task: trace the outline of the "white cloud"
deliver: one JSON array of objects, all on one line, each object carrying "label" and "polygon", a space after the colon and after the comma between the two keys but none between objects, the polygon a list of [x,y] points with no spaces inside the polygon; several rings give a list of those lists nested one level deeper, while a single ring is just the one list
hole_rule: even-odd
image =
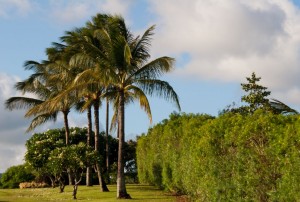
[{"label": "white cloud", "polygon": [[246,0],[195,0],[191,1],[179,0],[175,3],[171,0],[158,1],[159,0],[148,1],[151,6],[152,11],[158,15],[156,37],[153,42],[153,54],[158,55],[175,55],[188,54],[190,59],[183,67],[178,69],[175,73],[179,76],[192,77],[196,79],[207,80],[215,80],[227,82],[244,82],[246,76],[250,76],[252,71],[256,71],[257,75],[262,77],[262,83],[270,88],[275,95],[283,94],[282,98],[292,102],[299,102],[295,98],[295,92],[300,91],[300,84],[298,81],[298,75],[300,75],[300,23],[300,13],[299,8],[292,4],[292,2],[287,0],[254,0],[250,1]]},{"label": "white cloud", "polygon": [[5,171],[6,169],[14,165],[18,165],[23,163],[25,152],[26,151],[24,143],[23,145],[8,145],[0,143],[0,162],[1,160],[0,169],[0,173],[6,172]]},{"label": "white cloud", "polygon": [[24,111],[20,110],[16,111],[9,111],[4,107],[4,103],[7,98],[18,95],[13,89],[13,85],[20,80],[16,77],[0,73],[0,115],[1,113],[0,120],[0,162],[1,160],[0,168],[0,172],[2,172],[7,168],[13,165],[21,164],[23,161],[23,157],[25,149],[25,141],[29,138],[28,134],[25,134],[25,131],[28,125],[28,120],[24,119]]},{"label": "white cloud", "polygon": [[125,0],[86,0],[70,1],[60,0],[62,1],[52,0],[49,5],[50,9],[50,16],[54,19],[56,23],[63,23],[61,24],[67,23],[90,19],[90,17],[100,12],[103,13],[126,15],[131,2],[131,0],[123,1]]},{"label": "white cloud", "polygon": [[30,1],[28,0],[0,0],[0,17],[3,17],[8,18],[11,16],[16,14],[21,15],[25,15],[32,9],[32,5]]}]

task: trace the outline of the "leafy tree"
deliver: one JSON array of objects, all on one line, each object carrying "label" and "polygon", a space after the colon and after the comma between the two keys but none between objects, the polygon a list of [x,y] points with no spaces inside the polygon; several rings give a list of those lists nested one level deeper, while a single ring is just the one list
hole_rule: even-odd
[{"label": "leafy tree", "polygon": [[[58,175],[50,169],[51,163],[49,157],[52,151],[56,149],[61,148],[65,146],[64,140],[65,134],[65,129],[52,129],[42,133],[37,133],[32,136],[26,143],[27,153],[26,151],[25,158],[26,162],[30,164],[39,174],[42,178],[42,176],[48,177],[51,181],[53,188],[55,185],[55,181],[59,181],[62,188],[64,184],[64,175],[61,173]],[[87,129],[71,128],[70,139],[70,144],[77,144],[81,142],[86,142],[86,137]]]},{"label": "leafy tree", "polygon": [[241,101],[245,102],[249,104],[249,106],[243,107],[240,109],[244,110],[249,113],[253,113],[256,110],[262,108],[268,110],[270,110],[270,106],[268,96],[272,93],[269,91],[267,91],[267,87],[262,86],[257,83],[260,81],[261,77],[256,77],[256,75],[253,71],[251,77],[246,77],[248,83],[242,83],[241,85],[243,90],[247,93],[249,94],[242,96]]},{"label": "leafy tree", "polygon": [[[64,129],[52,129],[42,133],[37,133],[32,136],[26,143],[27,153],[26,151],[25,158],[26,162],[32,167],[36,174],[40,178],[44,179],[49,179],[51,182],[54,188],[56,183],[58,181],[62,192],[66,182],[65,179],[65,172],[59,172],[55,170],[62,170],[57,166],[53,167],[50,157],[54,150],[62,151],[59,148],[65,147],[64,140]],[[135,168],[135,152],[136,142],[131,140],[125,143],[125,165],[129,165],[124,168],[129,171],[131,169],[127,169],[128,167]],[[87,128],[70,128],[70,145],[77,145],[80,143],[85,143],[87,139],[86,135],[88,130]],[[109,157],[112,164],[116,164],[118,156],[118,140],[109,135],[109,147],[111,148]],[[102,160],[98,163],[102,166],[105,166],[104,157],[104,151],[97,156]],[[133,169],[129,172],[126,172],[132,182],[134,182],[135,173]],[[99,146],[104,147],[104,134],[103,131],[100,135],[100,142],[103,144]],[[114,176],[117,170],[113,168],[110,173],[107,173],[108,176]],[[116,182],[112,177],[112,182]],[[94,143],[91,139],[92,145]]]},{"label": "leafy tree", "polygon": [[49,161],[48,166],[50,170],[55,176],[59,176],[60,184],[60,188],[62,192],[65,184],[61,180],[62,175],[67,169],[70,170],[74,180],[73,193],[73,199],[76,199],[77,192],[79,183],[81,182],[83,173],[86,167],[94,165],[97,160],[98,156],[96,151],[92,147],[87,147],[85,143],[81,142],[81,143],[72,145],[65,147],[57,148],[52,151],[49,156]]},{"label": "leafy tree", "polygon": [[26,164],[22,164],[24,165],[13,166],[9,168],[2,174],[1,179],[2,188],[18,188],[20,183],[23,182],[27,182],[31,181],[35,179],[35,177],[32,173],[30,168]]}]

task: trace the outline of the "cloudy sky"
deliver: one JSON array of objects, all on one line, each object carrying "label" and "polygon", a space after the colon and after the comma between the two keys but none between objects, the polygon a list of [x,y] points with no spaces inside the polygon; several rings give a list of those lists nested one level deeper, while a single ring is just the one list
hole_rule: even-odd
[{"label": "cloudy sky", "polygon": [[[171,84],[179,95],[182,111],[188,113],[206,113],[215,115],[227,105],[235,102],[241,106],[240,98],[243,94],[240,88],[240,83],[245,82],[245,78],[254,72],[262,78],[261,83],[272,91],[270,98],[278,99],[300,110],[300,83],[298,78],[300,74],[300,0],[188,0],[79,0],[0,0],[0,130],[0,173],[12,165],[21,164],[25,150],[24,143],[33,133],[24,133],[30,121],[23,118],[25,111],[15,111],[11,112],[4,109],[3,103],[10,97],[18,94],[13,87],[16,82],[27,78],[31,72],[24,71],[23,64],[26,60],[34,60],[38,61],[46,59],[44,51],[53,42],[58,42],[60,37],[65,32],[84,25],[86,21],[98,12],[122,15],[133,32],[138,35],[155,23],[156,28],[152,43],[151,52],[153,58],[166,55],[176,58],[176,70],[163,78]],[[146,115],[135,105],[131,105],[126,112],[126,128],[127,138],[132,138],[146,131],[150,126]],[[154,124],[166,118],[176,109],[173,105],[157,98],[152,98],[151,102]],[[72,126],[86,126],[85,116],[73,113],[69,119]],[[49,123],[36,130],[41,131],[55,127],[62,127],[62,120],[55,123]],[[104,118],[100,119],[103,126]],[[101,116],[105,117],[103,110]]]}]

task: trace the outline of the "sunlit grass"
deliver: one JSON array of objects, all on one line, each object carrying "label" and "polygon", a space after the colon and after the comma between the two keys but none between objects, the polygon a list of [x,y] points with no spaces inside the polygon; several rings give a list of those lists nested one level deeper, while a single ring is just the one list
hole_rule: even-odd
[{"label": "sunlit grass", "polygon": [[[41,201],[39,202],[50,201],[74,201],[72,198],[72,186],[66,186],[64,193],[59,193],[58,188],[49,188],[27,189],[0,189],[0,202],[12,202],[10,201],[24,202]],[[146,185],[127,185],[127,192],[132,196],[132,201],[149,202],[153,202],[176,201],[176,198],[167,194],[160,190],[152,186]],[[109,188],[110,192],[105,192],[103,193],[99,191],[99,186],[88,187],[84,186],[79,186],[77,196],[77,201],[102,202],[110,202],[121,201],[116,199],[116,185],[110,185]]]}]

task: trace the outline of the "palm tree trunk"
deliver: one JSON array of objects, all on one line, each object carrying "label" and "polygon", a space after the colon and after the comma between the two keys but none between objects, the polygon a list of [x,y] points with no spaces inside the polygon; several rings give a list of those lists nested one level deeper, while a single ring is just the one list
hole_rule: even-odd
[{"label": "palm tree trunk", "polygon": [[[65,132],[65,141],[67,147],[69,144],[69,137],[70,133],[68,119],[68,115],[69,111],[68,109],[63,111],[62,110],[64,118]],[[72,185],[73,180],[72,178],[72,174],[70,170],[71,169],[67,169],[69,184],[70,185]]]},{"label": "palm tree trunk", "polygon": [[[87,146],[91,146],[91,142],[89,141],[91,141],[92,131],[92,121],[91,106],[89,106],[88,109],[87,113],[88,125],[87,143]],[[91,167],[87,167],[86,174],[86,186],[92,186],[91,175]]]},{"label": "palm tree trunk", "polygon": [[110,171],[109,154],[109,141],[108,143],[109,139],[108,137],[109,133],[108,135],[109,125],[109,106],[108,97],[106,100],[106,168],[107,178],[107,182],[110,183],[110,179],[109,175]]},{"label": "palm tree trunk", "polygon": [[69,143],[69,135],[70,133],[68,121],[68,116],[69,110],[64,110],[66,111],[63,111],[64,120],[65,132],[65,142],[67,146]]},{"label": "palm tree trunk", "polygon": [[[99,148],[99,136],[100,132],[99,121],[99,104],[100,106],[99,100],[95,100],[94,105],[94,109],[95,133],[95,151],[97,151],[98,155],[100,155]],[[109,191],[104,181],[102,173],[101,167],[98,162],[96,165],[96,170],[98,177],[100,187],[100,191],[105,192],[105,191]]]},{"label": "palm tree trunk", "polygon": [[118,155],[118,162],[117,181],[117,198],[121,199],[123,198],[127,198],[125,199],[131,198],[129,194],[127,193],[125,184],[124,165],[124,154],[123,150],[124,148],[125,132],[125,128],[124,121],[125,117],[124,100],[124,92],[122,91],[119,92],[119,97],[118,116],[118,134],[119,138]]}]

